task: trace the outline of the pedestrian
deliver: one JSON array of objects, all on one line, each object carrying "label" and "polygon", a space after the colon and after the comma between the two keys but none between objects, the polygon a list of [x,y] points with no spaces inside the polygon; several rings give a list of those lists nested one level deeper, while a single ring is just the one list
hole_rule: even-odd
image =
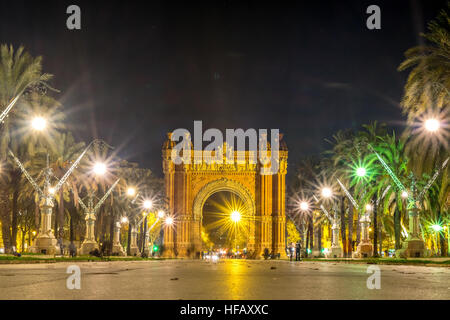
[{"label": "pedestrian", "polygon": [[69,246],[69,253],[72,258],[76,256],[77,254],[77,249],[74,243],[72,241]]},{"label": "pedestrian", "polygon": [[299,240],[296,245],[296,261],[301,261],[301,255],[300,257],[301,251],[301,244]]}]

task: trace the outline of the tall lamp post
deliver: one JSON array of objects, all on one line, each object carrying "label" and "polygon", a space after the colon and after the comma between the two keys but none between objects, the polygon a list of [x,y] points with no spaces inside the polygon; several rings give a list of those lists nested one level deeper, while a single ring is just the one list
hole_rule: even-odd
[{"label": "tall lamp post", "polygon": [[[405,257],[424,257],[426,254],[425,244],[420,234],[418,203],[421,203],[427,191],[432,185],[442,171],[446,166],[450,158],[447,158],[422,190],[419,194],[417,188],[415,178],[412,172],[410,174],[411,185],[410,192],[407,192],[405,187],[379,154],[375,150],[370,144],[368,146],[377,157],[379,161],[391,177],[398,188],[403,193],[407,194],[407,207],[409,218],[409,224],[408,237],[402,248],[396,251],[396,256],[404,258]],[[432,132],[436,131],[440,128],[439,127],[434,120],[425,124],[426,130]]]},{"label": "tall lamp post", "polygon": [[[70,168],[58,182],[56,186],[52,187],[50,181],[52,177],[54,177],[52,169],[50,168],[48,154],[47,157],[47,165],[43,172],[44,174],[44,187],[43,191],[24,167],[18,158],[17,159],[10,149],[9,153],[25,176],[32,185],[40,197],[40,202],[39,206],[41,214],[40,228],[34,245],[29,250],[34,253],[38,253],[55,254],[59,249],[57,245],[57,241],[53,233],[51,220],[54,203],[54,197],[71,174],[92,145],[101,143],[106,144],[101,140],[98,139],[91,142],[74,162]],[[33,121],[33,128],[43,130],[45,127],[45,122],[41,120]]]}]

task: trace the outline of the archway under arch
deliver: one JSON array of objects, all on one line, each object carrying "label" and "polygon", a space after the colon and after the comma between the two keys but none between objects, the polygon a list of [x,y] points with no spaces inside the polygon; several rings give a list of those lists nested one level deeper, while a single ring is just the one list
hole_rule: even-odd
[{"label": "archway under arch", "polygon": [[202,209],[201,222],[201,234],[203,251],[207,250],[229,256],[246,256],[250,233],[251,226],[254,222],[255,217],[250,210],[248,204],[239,197],[235,192],[225,191],[219,191],[212,194],[205,202]]},{"label": "archway under arch", "polygon": [[205,249],[204,239],[202,239],[202,233],[204,218],[204,208],[208,201],[216,195],[225,193],[229,194],[232,200],[234,196],[235,203],[224,204],[218,209],[224,212],[218,212],[223,224],[231,223],[230,227],[233,226],[229,216],[234,211],[242,211],[240,213],[244,219],[246,225],[247,233],[245,244],[246,251],[252,253],[255,249],[255,228],[256,218],[255,220],[256,207],[255,200],[247,189],[243,185],[236,181],[230,179],[222,178],[210,182],[203,187],[198,193],[194,200],[192,209],[194,221],[192,233],[195,250],[199,252]]}]

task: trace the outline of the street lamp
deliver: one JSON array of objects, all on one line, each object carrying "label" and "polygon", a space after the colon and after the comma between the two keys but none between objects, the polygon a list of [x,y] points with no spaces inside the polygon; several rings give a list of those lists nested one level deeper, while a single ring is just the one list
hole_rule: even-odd
[{"label": "street lamp", "polygon": [[367,211],[371,211],[373,207],[372,206],[371,204],[366,204],[365,208],[366,208]]},{"label": "street lamp", "polygon": [[332,195],[332,190],[328,187],[324,187],[321,192],[322,196],[325,198],[330,198]]},{"label": "street lamp", "polygon": [[431,119],[427,119],[424,124],[426,130],[432,133],[433,133],[439,130],[440,126],[440,121],[434,118],[429,118]]},{"label": "street lamp", "polygon": [[366,170],[366,169],[362,167],[358,167],[360,168],[357,168],[356,173],[358,177],[362,177],[366,176],[367,171]]},{"label": "street lamp", "polygon": [[124,224],[128,222],[129,221],[127,217],[122,217],[121,222]]},{"label": "street lamp", "polygon": [[408,198],[408,194],[407,191],[402,191],[401,196],[403,199],[407,199]]},{"label": "street lamp", "polygon": [[159,210],[157,214],[160,219],[164,217],[165,216],[165,212],[163,210]]},{"label": "street lamp", "polygon": [[135,195],[136,193],[136,189],[132,187],[129,187],[127,190],[127,195],[131,197]]},{"label": "street lamp", "polygon": [[152,208],[153,204],[151,200],[145,200],[144,203],[144,208],[148,210]]},{"label": "street lamp", "polygon": [[94,173],[97,175],[103,175],[105,174],[107,169],[106,170],[106,165],[104,163],[96,162],[94,166]]},{"label": "street lamp", "polygon": [[35,117],[32,121],[32,123],[31,123],[34,130],[41,131],[42,131],[46,128],[47,124],[47,120],[42,117]]},{"label": "street lamp", "polygon": [[240,221],[241,219],[241,215],[239,211],[233,211],[231,214],[231,220],[236,223]]},{"label": "street lamp", "polygon": [[171,217],[166,217],[165,221],[166,225],[170,225],[169,226],[173,224],[174,223],[174,219]]},{"label": "street lamp", "polygon": [[300,208],[302,211],[306,211],[309,209],[309,205],[308,202],[304,201],[303,200],[300,204]]}]

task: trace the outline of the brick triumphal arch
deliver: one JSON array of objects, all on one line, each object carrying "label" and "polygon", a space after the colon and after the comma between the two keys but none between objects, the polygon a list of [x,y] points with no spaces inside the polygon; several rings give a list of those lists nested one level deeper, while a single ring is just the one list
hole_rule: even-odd
[{"label": "brick triumphal arch", "polygon": [[[261,174],[261,170],[265,170],[263,164],[249,162],[249,151],[245,151],[245,161],[230,163],[207,163],[202,160],[195,162],[176,164],[172,161],[171,155],[175,144],[171,139],[170,132],[162,149],[163,169],[165,177],[165,190],[168,203],[168,214],[174,217],[175,223],[171,226],[166,225],[163,229],[163,257],[174,257],[191,258],[198,257],[202,249],[202,242],[201,233],[203,205],[210,196],[221,191],[227,191],[235,194],[246,204],[250,217],[247,251],[257,258],[260,258],[266,247],[271,253],[285,257],[285,223],[285,179],[287,167],[287,148],[283,141],[280,141],[279,162],[279,170],[274,174]],[[200,154],[200,160],[204,151],[192,152],[192,160]],[[224,142],[221,152],[226,152],[228,146]],[[238,152],[235,152],[235,160]]]}]

